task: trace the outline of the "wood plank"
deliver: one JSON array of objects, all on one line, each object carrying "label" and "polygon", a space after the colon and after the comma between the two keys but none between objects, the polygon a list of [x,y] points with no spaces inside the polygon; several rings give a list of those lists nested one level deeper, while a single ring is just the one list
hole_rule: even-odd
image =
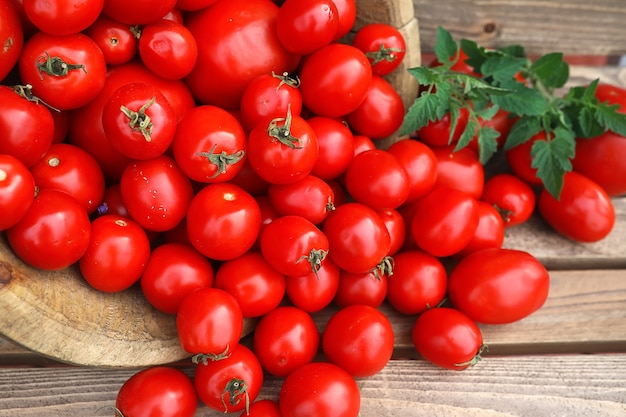
[{"label": "wood plank", "polygon": [[435,2],[426,0],[413,0],[416,15],[419,21],[422,52],[433,52],[436,39],[436,27],[442,26],[451,32],[456,39],[465,38],[472,39],[487,47],[497,47],[512,44],[524,45],[528,54],[543,54],[549,52],[559,51],[569,54],[584,55],[621,55],[626,53],[626,27],[623,23],[626,18],[626,9],[621,0],[601,0],[591,1],[583,0],[555,1],[533,0],[440,0]]},{"label": "wood plank", "polygon": [[[474,367],[461,372],[443,370],[420,360],[392,360],[378,375],[360,380],[362,396],[361,417],[399,416],[445,416],[454,417],[555,415],[553,416],[596,415],[607,417],[623,417],[626,412],[626,354],[604,354],[600,355],[580,355],[497,357],[486,358]],[[117,392],[121,386],[136,370],[125,369],[111,370],[69,367],[31,369],[11,368],[0,368],[0,417],[18,415],[22,417],[100,416],[111,415]],[[269,377],[266,381],[259,398],[277,399],[282,379]],[[195,417],[216,417],[224,414],[200,405]],[[191,376],[194,368],[184,367],[185,371]]]}]

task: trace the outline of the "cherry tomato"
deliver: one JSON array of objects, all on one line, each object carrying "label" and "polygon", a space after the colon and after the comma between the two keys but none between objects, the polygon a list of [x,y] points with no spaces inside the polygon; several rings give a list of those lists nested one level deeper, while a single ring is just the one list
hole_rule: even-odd
[{"label": "cherry tomato", "polygon": [[318,116],[338,117],[343,116],[357,109],[367,94],[372,78],[372,72],[371,67],[364,53],[358,49],[350,45],[338,43],[333,43],[319,49],[306,58],[302,65],[300,74],[301,84],[300,88],[304,106]]},{"label": "cherry tomato", "polygon": [[0,54],[0,81],[4,79],[11,71],[19,59],[24,43],[24,31],[18,11],[11,0],[2,0],[0,3],[0,39],[3,45],[2,51]]},{"label": "cherry tomato", "polygon": [[367,150],[378,149],[372,139],[364,135],[354,135],[353,138],[354,156]]},{"label": "cherry tomato", "polygon": [[198,55],[198,47],[195,39],[189,29],[182,24],[168,19],[161,19],[146,25],[142,28],[138,47],[140,58],[147,68],[162,78],[170,80],[182,79],[192,71],[196,63]]},{"label": "cherry tomato", "polygon": [[463,249],[471,240],[478,224],[478,212],[476,200],[466,193],[452,188],[436,188],[417,202],[411,222],[411,234],[417,244],[421,249],[434,256],[441,257],[451,256]]},{"label": "cherry tomato", "polygon": [[547,299],[549,287],[549,274],[545,267],[531,254],[519,250],[500,248],[489,248],[474,252],[460,260],[449,274],[448,293],[450,302],[476,322],[490,324],[501,324],[510,323],[523,319],[541,307]]},{"label": "cherry tomato", "polygon": [[398,252],[403,247],[406,234],[406,224],[404,218],[398,210],[394,209],[385,209],[377,211],[378,212],[386,227],[389,233],[391,241],[391,245],[389,251],[388,256],[392,256]]},{"label": "cherry tomato", "polygon": [[361,397],[359,387],[351,375],[336,365],[325,362],[314,362],[300,367],[288,375],[283,382],[279,396],[279,405],[283,417],[327,416],[340,417],[357,417],[360,411]]},{"label": "cherry tomato", "polygon": [[339,279],[339,283],[334,300],[335,304],[341,307],[358,304],[367,305],[374,307],[378,307],[382,304],[386,297],[388,289],[388,277],[386,273],[380,274],[372,271],[363,273],[352,273],[341,270]]},{"label": "cherry tomato", "polygon": [[576,140],[576,155],[572,161],[574,171],[581,173],[600,185],[610,196],[618,196],[626,194],[626,138],[610,131],[592,138],[582,138]]},{"label": "cherry tomato", "polygon": [[338,10],[333,0],[286,0],[281,5],[276,20],[276,28],[279,41],[289,52],[300,55],[308,55],[320,48],[329,44],[334,40],[338,27]]},{"label": "cherry tomato", "polygon": [[268,189],[268,196],[271,203],[279,215],[283,216],[290,215],[300,215],[312,223],[317,225],[322,223],[330,211],[334,210],[334,191],[328,183],[317,177],[312,175],[308,175],[295,183],[285,184],[271,184]]},{"label": "cherry tomato", "polygon": [[94,41],[86,35],[79,33],[61,36],[38,32],[26,41],[18,65],[20,76],[24,83],[32,86],[32,92],[47,104],[60,110],[67,110],[79,108],[93,100],[100,92],[104,86],[107,73],[106,62],[102,52]]},{"label": "cherry tomato", "polygon": [[350,272],[357,273],[368,272],[376,268],[388,254],[391,246],[391,239],[388,231],[380,216],[375,210],[368,206],[360,203],[351,202],[339,206],[329,214],[323,225],[323,230],[329,240],[329,256],[340,268]]},{"label": "cherry tomato", "polygon": [[259,234],[261,223],[260,210],[256,201],[253,197],[238,186],[228,183],[217,183],[207,185],[195,195],[189,206],[187,214],[187,232],[191,243],[199,252],[212,259],[219,260],[226,260],[233,259],[246,253],[254,244]]},{"label": "cherry tomato", "polygon": [[611,231],[615,223],[615,210],[610,197],[602,187],[582,174],[575,172],[567,172],[564,177],[562,189],[558,200],[544,189],[540,193],[537,205],[541,217],[555,230],[562,235],[575,241],[584,242],[596,242],[607,236]]},{"label": "cherry tomato", "polygon": [[61,191],[45,189],[39,191],[33,202],[17,224],[10,228],[6,232],[9,244],[17,256],[29,265],[42,270],[58,270],[70,266],[79,260],[86,251],[90,241],[91,227],[88,215],[82,206],[71,196]]},{"label": "cherry tomato", "polygon": [[239,417],[281,417],[280,413],[280,409],[276,401],[269,399],[264,399],[262,400],[258,400],[250,404],[249,412],[243,411]]},{"label": "cherry tomato", "polygon": [[24,164],[18,159],[10,155],[4,154],[0,154],[0,210],[3,214],[0,218],[0,231],[6,230],[18,223],[20,219],[24,216],[33,202],[35,197],[36,185],[32,174]]},{"label": "cherry tomato", "polygon": [[196,250],[189,244],[171,242],[162,244],[154,248],[146,265],[140,280],[141,289],[148,302],[157,309],[167,314],[176,314],[184,298],[197,288],[211,287],[214,282],[214,270],[210,261]]},{"label": "cherry tomato", "polygon": [[156,3],[149,0],[136,0],[129,4],[129,3],[123,0],[106,0],[104,4],[102,12],[106,15],[113,19],[129,25],[145,25],[159,20],[165,16],[173,9],[176,4],[176,0],[163,0]]},{"label": "cherry tomato", "polygon": [[167,366],[156,366],[138,371],[124,383],[117,394],[116,403],[116,416],[153,417],[193,417],[198,407],[198,401],[194,386],[191,380],[184,372],[179,369]]},{"label": "cherry tomato", "polygon": [[82,31],[90,26],[97,19],[101,12],[104,4],[104,0],[56,0],[53,5],[44,0],[23,0],[23,6],[27,17],[39,30],[54,35],[65,35],[74,34]]},{"label": "cherry tomato", "polygon": [[395,157],[406,172],[409,180],[409,194],[404,204],[409,204],[414,202],[425,195],[434,187],[437,176],[437,159],[432,149],[423,143],[415,140],[407,139],[403,139],[394,143],[386,150]]},{"label": "cherry tomato", "polygon": [[185,216],[193,198],[193,190],[191,182],[178,167],[174,160],[167,156],[163,155],[148,160],[134,161],[127,166],[122,175],[120,184],[123,202],[132,218],[144,228],[153,231],[164,231],[174,228]]},{"label": "cherry tomato", "polygon": [[445,114],[441,119],[434,121],[429,121],[428,124],[419,129],[415,134],[419,140],[433,147],[453,145],[457,143],[462,133],[465,129],[469,118],[469,111],[465,108],[461,108],[458,115],[457,124],[452,137],[450,137],[451,125],[450,113]]},{"label": "cherry tomato", "polygon": [[271,266],[259,252],[250,251],[239,257],[223,262],[216,271],[214,286],[230,293],[236,298],[241,308],[244,317],[260,317],[276,309],[283,299],[285,292],[285,277]]},{"label": "cherry tomato", "polygon": [[433,151],[437,159],[437,175],[434,188],[443,187],[456,189],[464,192],[476,199],[480,198],[483,192],[485,177],[484,168],[476,153],[468,147],[463,148],[455,151],[454,146],[434,147]]},{"label": "cherry tomato", "polygon": [[96,21],[82,32],[88,36],[96,43],[103,53],[105,60],[108,65],[118,65],[126,63],[132,60],[136,55],[138,51],[138,45],[136,35],[132,30],[132,26],[112,19],[102,13]]},{"label": "cherry tomato", "polygon": [[204,404],[211,408],[224,413],[229,413],[244,410],[247,414],[251,402],[257,398],[264,380],[263,370],[256,356],[250,349],[243,345],[239,345],[233,348],[232,354],[224,359],[205,361],[197,365],[194,377],[194,385],[200,399]]},{"label": "cherry tomato", "polygon": [[466,256],[471,253],[478,250],[488,248],[497,248],[501,247],[504,241],[504,221],[499,211],[491,204],[481,201],[477,201],[478,216],[479,220],[473,236],[469,243],[460,251],[455,255],[459,257]]},{"label": "cherry tomato", "polygon": [[312,362],[318,352],[320,340],[320,335],[315,323],[310,314],[301,309],[291,306],[280,306],[262,317],[257,324],[253,336],[253,348],[264,370],[273,376],[284,377],[303,365]]},{"label": "cherry tomato", "polygon": [[341,367],[354,377],[359,378],[371,376],[381,371],[387,364],[391,358],[394,346],[394,332],[390,321],[384,314],[374,307],[363,305],[352,305],[340,309],[331,316],[327,323],[322,336],[322,349],[329,361]]},{"label": "cherry tomato", "polygon": [[288,299],[297,307],[307,312],[312,313],[320,311],[329,305],[333,300],[336,294],[339,283],[341,271],[339,267],[330,259],[326,259],[316,274],[312,272],[303,276],[286,277],[286,287],[285,291]]},{"label": "cherry tomato", "polygon": [[423,358],[440,367],[453,370],[463,370],[474,364],[480,360],[480,354],[483,349],[483,340],[481,332],[477,325],[466,315],[456,309],[444,307],[428,309],[416,319],[412,332],[412,339],[416,349]]},{"label": "cherry tomato", "polygon": [[396,27],[383,23],[371,23],[361,27],[356,33],[352,42],[352,45],[363,51],[366,55],[372,66],[373,75],[383,76],[387,75],[394,71],[402,62],[406,53],[406,43],[404,37]]},{"label": "cherry tomato", "polygon": [[319,153],[317,160],[310,174],[315,175],[322,179],[327,180],[335,179],[344,173],[354,156],[354,136],[351,130],[342,122],[336,119],[322,116],[307,117],[307,121],[315,132],[318,141]]},{"label": "cherry tomato", "polygon": [[394,258],[393,274],[388,279],[387,301],[399,312],[407,315],[418,314],[437,306],[445,299],[447,287],[447,273],[441,261],[437,258],[421,251],[413,250],[408,250],[398,253]]},{"label": "cherry tomato", "polygon": [[534,211],[536,203],[536,199],[535,192],[530,185],[515,175],[507,173],[499,173],[489,178],[485,183],[481,200],[493,205],[503,218],[505,227],[511,227],[515,225],[520,224],[528,220]]}]

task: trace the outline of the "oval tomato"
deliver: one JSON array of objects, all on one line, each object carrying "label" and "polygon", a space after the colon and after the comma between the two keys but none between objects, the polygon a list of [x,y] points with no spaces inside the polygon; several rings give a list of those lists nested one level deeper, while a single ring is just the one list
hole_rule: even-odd
[{"label": "oval tomato", "polygon": [[591,138],[582,138],[576,140],[576,155],[572,161],[573,170],[579,172],[595,182],[603,188],[611,196],[618,196],[626,194],[626,137],[621,136],[609,131],[601,135]]},{"label": "oval tomato", "polygon": [[338,27],[338,10],[333,0],[286,0],[281,5],[277,15],[276,24],[277,35],[280,42],[289,52],[300,55],[308,55],[320,48],[329,44],[334,40]]},{"label": "oval tomato", "polygon": [[454,150],[454,146],[434,147],[433,151],[437,159],[437,175],[434,188],[443,187],[456,189],[464,192],[476,199],[480,198],[483,192],[485,177],[484,168],[477,155],[474,151],[467,147],[458,150]]},{"label": "oval tomato", "polygon": [[280,216],[293,215],[300,215],[314,224],[321,224],[330,211],[334,210],[334,191],[328,183],[317,177],[312,175],[308,175],[295,183],[285,184],[271,184],[268,188],[268,194],[269,200],[276,211]]},{"label": "oval tomato", "polygon": [[497,248],[501,247],[504,241],[504,221],[499,211],[492,205],[483,201],[477,201],[478,216],[479,220],[473,236],[469,243],[460,251],[455,255],[461,257],[465,256],[477,250],[489,248]]},{"label": "oval tomato", "polygon": [[406,223],[401,213],[395,209],[384,209],[378,211],[389,233],[391,241],[391,244],[388,256],[393,256],[404,246],[406,234]]},{"label": "oval tomato", "polygon": [[432,149],[423,143],[412,139],[401,139],[388,147],[387,151],[395,157],[406,172],[409,180],[409,194],[404,204],[409,204],[414,202],[425,195],[432,189],[435,184],[438,173],[437,168],[438,161]]},{"label": "oval tomato", "polygon": [[539,140],[546,140],[546,131],[541,131],[525,142],[518,145],[505,151],[505,155],[507,163],[513,173],[531,185],[539,186],[543,185],[542,180],[537,175],[537,169],[532,166],[533,160],[531,152],[534,143]]},{"label": "oval tomato", "polygon": [[315,132],[318,142],[319,154],[311,173],[322,179],[327,180],[335,179],[344,173],[354,156],[354,136],[351,130],[342,121],[332,118],[320,116],[307,117],[307,121],[311,127]]},{"label": "oval tomato", "polygon": [[35,181],[32,174],[22,162],[13,156],[5,154],[0,154],[0,210],[3,214],[0,218],[0,231],[5,230],[17,224],[27,211],[34,201],[36,188]]},{"label": "oval tomato", "polygon": [[503,219],[505,227],[510,227],[527,221],[533,213],[536,205],[536,197],[535,192],[530,185],[515,175],[506,173],[499,173],[489,178],[485,183],[481,200],[493,205],[500,214]]}]

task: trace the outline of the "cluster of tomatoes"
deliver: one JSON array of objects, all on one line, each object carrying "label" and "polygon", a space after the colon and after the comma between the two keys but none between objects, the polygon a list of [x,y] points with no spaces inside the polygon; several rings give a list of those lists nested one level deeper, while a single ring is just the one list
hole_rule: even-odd
[{"label": "cluster of tomatoes", "polygon": [[[177,368],[164,366],[141,370],[121,387],[116,405],[118,414],[130,417],[150,415],[193,416],[199,400],[216,410],[261,416],[358,416],[361,397],[356,380],[377,374],[393,356],[394,336],[390,321],[376,308],[386,301],[403,314],[417,316],[412,337],[421,356],[442,367],[460,370],[476,363],[484,346],[478,323],[511,323],[539,309],[548,297],[549,273],[530,253],[502,248],[504,229],[526,221],[535,209],[535,189],[518,175],[501,173],[488,179],[472,147],[455,152],[447,142],[450,127],[445,120],[428,125],[413,138],[402,138],[386,149],[377,149],[377,141],[393,134],[400,127],[405,111],[400,96],[384,77],[398,67],[407,48],[400,32],[385,23],[365,25],[350,42],[343,41],[356,20],[355,0],[168,0],[159,2],[108,0],[58,0],[56,9],[39,0],[0,0],[0,33],[5,46],[0,64],[0,177],[0,226],[15,253],[25,262],[43,270],[58,270],[77,263],[86,282],[99,291],[116,292],[138,284],[156,310],[175,315],[181,344],[197,364],[193,380]],[[256,401],[266,374],[284,378],[278,401]],[[320,332],[310,315],[333,303],[341,307]],[[258,320],[250,346],[239,343],[245,318]],[[504,137],[511,120],[499,114],[490,122]],[[566,179],[563,197],[580,191],[581,179]],[[557,218],[577,229],[562,212]],[[321,349],[325,360],[315,360]]]}]

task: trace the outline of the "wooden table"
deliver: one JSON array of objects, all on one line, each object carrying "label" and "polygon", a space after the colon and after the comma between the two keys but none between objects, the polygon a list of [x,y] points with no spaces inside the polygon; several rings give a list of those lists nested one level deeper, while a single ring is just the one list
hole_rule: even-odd
[{"label": "wooden table", "polygon": [[[410,330],[415,317],[400,316],[385,305],[382,309],[389,314],[396,331],[396,349],[394,357],[382,372],[375,376],[359,381],[362,388],[362,417],[399,416],[583,416],[626,417],[626,197],[614,199],[618,220],[612,233],[603,241],[591,244],[574,243],[555,234],[536,216],[526,224],[510,230],[506,237],[505,246],[529,251],[539,258],[551,271],[551,288],[548,300],[542,309],[522,321],[508,325],[481,327],[489,349],[480,363],[462,372],[442,370],[421,360],[411,345]],[[117,390],[138,369],[85,368],[61,364],[28,351],[0,338],[0,416],[112,416]],[[599,77],[604,81],[626,86],[626,68],[572,67],[572,83],[580,83]],[[269,377],[261,393],[261,398],[277,398],[281,380]],[[223,415],[201,406],[195,416],[206,417]],[[321,329],[333,308],[315,315]],[[194,369],[186,362],[179,365],[191,375]]]}]

